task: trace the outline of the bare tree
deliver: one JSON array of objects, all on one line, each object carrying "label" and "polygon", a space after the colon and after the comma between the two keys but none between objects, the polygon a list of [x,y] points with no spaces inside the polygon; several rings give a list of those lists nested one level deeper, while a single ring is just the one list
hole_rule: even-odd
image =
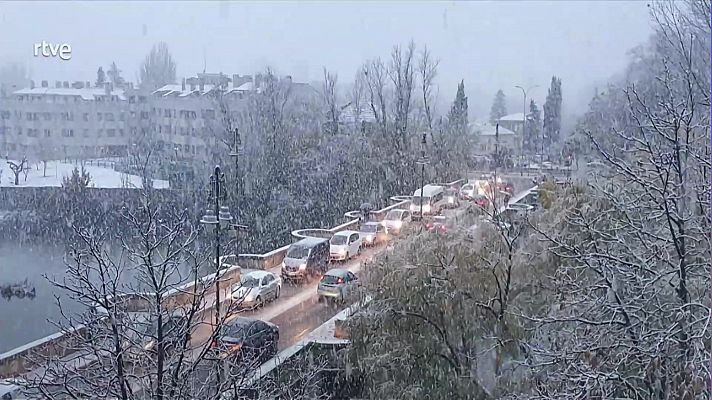
[{"label": "bare tree", "polygon": [[14,175],[14,185],[19,186],[19,177],[22,172],[27,168],[28,168],[26,156],[25,158],[24,156],[20,162],[10,161],[12,160],[7,160],[7,164],[8,164],[10,169]]},{"label": "bare tree", "polygon": [[391,53],[391,60],[388,71],[389,78],[393,84],[394,94],[394,117],[396,149],[399,153],[402,150],[407,150],[409,143],[406,139],[409,119],[412,103],[412,97],[415,86],[415,44],[412,40],[404,51],[399,45],[394,47]]},{"label": "bare tree", "polygon": [[701,26],[709,38],[709,23],[691,24],[695,12],[701,12],[700,21],[710,19],[709,2],[704,7],[664,2],[652,7],[657,30],[650,47],[641,52],[639,61],[632,64],[622,89],[596,99],[581,131],[606,167],[588,175],[584,183],[559,194],[560,199],[553,204],[552,221],[537,228],[549,245],[550,261],[558,265],[552,279],[556,284],[558,300],[550,308],[531,318],[538,335],[531,344],[533,364],[540,375],[536,396],[542,398],[567,398],[579,393],[606,398],[696,399],[709,397],[709,295],[709,139],[708,88],[697,83],[703,76],[697,66],[709,61],[709,47],[692,50]]},{"label": "bare tree", "polygon": [[322,95],[324,104],[326,107],[328,129],[331,135],[336,135],[339,131],[339,118],[341,109],[338,104],[338,99],[336,87],[338,80],[338,74],[330,72],[324,66],[323,71],[324,79],[322,85]]},{"label": "bare tree", "polygon": [[437,75],[437,68],[439,64],[439,60],[433,58],[426,45],[421,52],[418,62],[418,74],[420,79],[423,107],[426,119],[426,123],[430,133],[431,139],[435,140],[432,134],[433,124],[432,106],[433,98],[434,81]]}]

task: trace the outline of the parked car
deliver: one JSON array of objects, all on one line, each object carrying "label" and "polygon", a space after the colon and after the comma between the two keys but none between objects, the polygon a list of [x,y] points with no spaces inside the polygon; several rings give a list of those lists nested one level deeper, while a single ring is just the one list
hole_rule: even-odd
[{"label": "parked car", "polygon": [[279,334],[279,328],[272,323],[260,320],[241,317],[225,322],[217,338],[212,341],[211,346],[214,350],[218,358],[243,363],[247,363],[251,364],[257,362],[261,363],[270,359],[275,356],[278,350]]},{"label": "parked car", "polygon": [[233,285],[231,293],[232,301],[240,308],[253,308],[262,306],[267,302],[279,298],[281,292],[282,280],[271,272],[258,270],[252,271],[243,271],[241,277],[240,282]]},{"label": "parked car", "polygon": [[420,215],[421,211],[425,215],[435,215],[439,214],[441,209],[447,204],[444,193],[444,188],[441,186],[428,184],[421,189],[415,190],[411,199],[410,210],[413,216],[417,217],[419,219],[424,217]]},{"label": "parked car", "polygon": [[548,161],[545,161],[541,163],[542,168],[545,169],[551,169],[553,168],[553,164],[552,163]]},{"label": "parked car", "polygon": [[446,201],[445,205],[442,207],[447,208],[455,208],[459,207],[459,200],[458,191],[454,189],[450,188],[446,188],[444,194],[445,192],[445,197]]},{"label": "parked car", "polygon": [[389,234],[399,234],[402,230],[407,229],[407,226],[412,222],[410,211],[402,209],[393,209],[388,212],[381,224],[386,228],[386,232]]},{"label": "parked car", "polygon": [[330,269],[322,278],[317,289],[318,301],[327,298],[342,302],[353,292],[359,283],[358,279],[354,273],[345,269]]},{"label": "parked car", "polygon": [[327,271],[329,266],[330,250],[329,240],[319,238],[307,237],[291,245],[288,250],[285,256],[282,267],[281,275],[284,280],[297,281],[320,275]]},{"label": "parked car", "polygon": [[[155,316],[153,319],[139,323],[135,330],[131,331],[128,338],[124,344],[126,358],[135,363],[140,362],[145,358],[156,359],[158,352],[158,342],[157,338],[158,324],[158,320]],[[191,335],[190,328],[188,325],[188,319],[181,314],[162,316],[162,329],[161,334],[163,338],[163,348],[165,358],[171,358],[183,345],[183,341],[191,341]]]},{"label": "parked car", "polygon": [[466,200],[470,200],[474,198],[477,193],[477,189],[473,183],[466,183],[460,190],[460,195],[462,199]]},{"label": "parked car", "polygon": [[0,379],[0,400],[30,399],[40,398],[44,397],[38,388],[29,388],[29,384],[26,380],[19,378],[10,378],[8,379]]},{"label": "parked car", "polygon": [[358,232],[348,230],[335,233],[330,240],[330,260],[340,260],[338,261],[348,260],[360,254],[362,244],[362,240]]},{"label": "parked car", "polygon": [[361,226],[360,230],[360,234],[363,239],[363,244],[369,246],[378,244],[383,242],[387,240],[387,235],[385,227],[381,223],[377,222],[367,222]]}]

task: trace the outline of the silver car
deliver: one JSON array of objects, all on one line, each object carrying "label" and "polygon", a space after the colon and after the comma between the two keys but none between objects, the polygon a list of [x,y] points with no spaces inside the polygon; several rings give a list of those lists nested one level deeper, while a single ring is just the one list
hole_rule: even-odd
[{"label": "silver car", "polygon": [[282,282],[280,278],[267,271],[255,270],[242,274],[240,283],[233,285],[231,297],[234,304],[241,308],[253,308],[262,306],[268,301],[277,299],[280,295]]},{"label": "silver car", "polygon": [[407,228],[407,226],[411,221],[411,215],[409,210],[399,209],[393,209],[388,212],[385,217],[383,221],[381,221],[382,225],[385,227],[388,234],[399,234],[402,230]]},{"label": "silver car", "polygon": [[348,295],[352,293],[359,284],[358,279],[354,273],[345,269],[331,269],[324,275],[319,283],[317,290],[318,300],[321,301],[325,298],[342,302],[346,299]]}]

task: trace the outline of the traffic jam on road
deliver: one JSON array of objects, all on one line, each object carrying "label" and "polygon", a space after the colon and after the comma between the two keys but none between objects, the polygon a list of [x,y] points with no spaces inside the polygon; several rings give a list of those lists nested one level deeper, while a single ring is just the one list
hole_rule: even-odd
[{"label": "traffic jam on road", "polygon": [[[203,322],[192,329],[184,316],[173,316],[163,320],[164,349],[170,352],[179,347],[180,337],[171,338],[173,332],[185,332],[188,336],[190,352],[187,357],[196,358],[206,346],[216,357],[250,369],[271,358],[278,352],[294,344],[339,312],[361,285],[359,274],[363,264],[385,250],[388,243],[422,229],[437,234],[445,234],[449,231],[443,211],[456,209],[469,203],[484,209],[490,204],[479,201],[487,196],[493,180],[486,176],[455,188],[434,184],[426,185],[412,194],[409,206],[389,210],[381,221],[372,221],[365,218],[358,228],[334,233],[329,239],[307,236],[290,245],[281,264],[268,270],[240,269],[237,282],[226,289],[225,306],[220,308],[229,310],[220,332],[215,332],[212,324],[215,314],[212,310],[204,318]],[[147,321],[145,329],[137,329],[134,347],[128,345],[127,361],[139,366],[145,364],[158,346],[151,334],[156,331],[156,321]],[[227,255],[220,258],[221,265],[239,269],[235,255]],[[511,196],[512,186],[498,181],[497,188],[504,196]],[[214,303],[207,302],[204,310],[213,308]]]},{"label": "traffic jam on road", "polygon": [[[279,336],[290,343],[279,343],[279,349],[294,343],[304,335],[308,329],[313,329],[338,311],[333,309],[321,319],[297,332],[290,326],[294,314],[286,311],[298,306],[303,313],[315,312],[326,305],[340,306],[347,302],[351,293],[360,285],[359,274],[362,264],[384,250],[388,242],[413,232],[421,225],[425,230],[438,234],[448,233],[446,217],[442,215],[443,211],[470,204],[486,209],[490,202],[484,202],[494,181],[491,176],[483,176],[460,187],[453,188],[430,184],[414,192],[409,207],[389,210],[381,221],[363,221],[357,230],[345,230],[334,233],[330,239],[315,237],[306,237],[290,245],[282,264],[271,271],[243,271],[242,281],[234,287],[232,302],[242,302],[235,309],[245,313],[257,323],[268,322],[279,328],[279,320],[284,320],[289,331]],[[513,193],[513,185],[498,179],[496,187],[502,194],[501,202],[505,203]],[[280,302],[280,292],[283,288],[290,293]],[[268,302],[274,303],[261,313],[260,308],[268,306]]]}]

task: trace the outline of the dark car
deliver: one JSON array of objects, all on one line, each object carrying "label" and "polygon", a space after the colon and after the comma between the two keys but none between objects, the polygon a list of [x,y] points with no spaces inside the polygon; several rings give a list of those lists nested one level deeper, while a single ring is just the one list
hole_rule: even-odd
[{"label": "dark car", "polygon": [[[126,355],[128,359],[134,362],[138,362],[144,357],[156,358],[158,349],[157,342],[157,333],[158,323],[157,318],[139,325],[132,335],[132,339],[127,341],[124,345],[126,349]],[[164,354],[169,358],[173,356],[177,350],[182,348],[184,341],[190,341],[191,337],[187,317],[176,315],[171,316],[164,316],[162,319],[162,333]]]},{"label": "dark car", "polygon": [[260,320],[241,317],[238,317],[230,321],[226,322],[222,329],[218,338],[213,340],[211,347],[217,352],[218,359],[228,359],[237,362],[251,364],[256,362],[261,363],[270,359],[275,356],[278,350],[279,334],[279,329],[275,324]]},{"label": "dark car", "polygon": [[310,277],[319,276],[328,270],[330,259],[330,244],[327,239],[308,237],[295,243],[290,246],[285,256],[282,268],[281,275],[284,280],[292,280],[290,281],[304,280]]}]

